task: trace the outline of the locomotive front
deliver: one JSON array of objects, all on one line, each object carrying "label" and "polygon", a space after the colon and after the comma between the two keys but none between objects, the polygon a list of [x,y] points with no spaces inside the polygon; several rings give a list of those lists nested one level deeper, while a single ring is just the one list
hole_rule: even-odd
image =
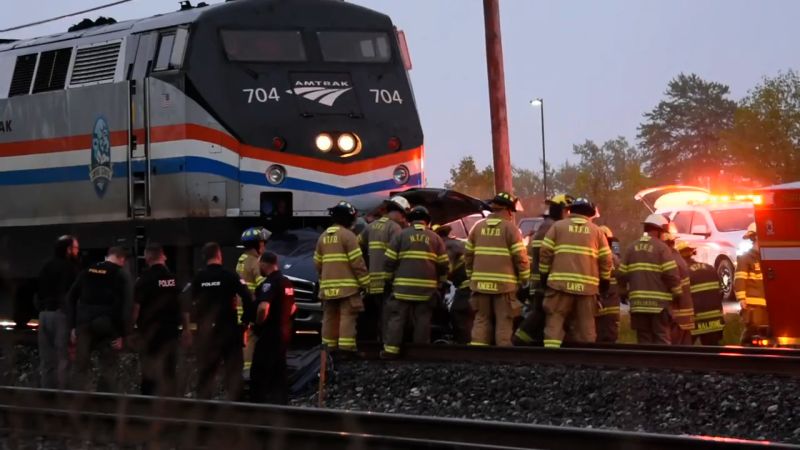
[{"label": "locomotive front", "polygon": [[386,15],[340,1],[284,1],[240,0],[202,15],[194,25],[185,63],[187,93],[238,141],[241,214],[308,216],[324,215],[326,208],[344,197],[361,209],[368,209],[391,192],[423,184],[423,137],[407,72],[409,66],[405,46]]}]

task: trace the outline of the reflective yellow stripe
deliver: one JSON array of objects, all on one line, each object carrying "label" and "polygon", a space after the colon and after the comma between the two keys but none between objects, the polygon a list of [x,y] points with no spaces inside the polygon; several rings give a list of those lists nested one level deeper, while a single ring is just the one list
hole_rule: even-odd
[{"label": "reflective yellow stripe", "polygon": [[684,278],[680,280],[680,285],[681,287],[690,286],[690,279],[688,278]]},{"label": "reflective yellow stripe", "polygon": [[632,290],[629,294],[629,299],[655,299],[671,301],[673,296],[668,293],[658,291],[644,290]]},{"label": "reflective yellow stripe", "polygon": [[521,279],[529,279],[530,277],[530,270],[525,270],[520,272],[519,271],[518,277]]},{"label": "reflective yellow stripe", "polygon": [[515,333],[516,337],[523,342],[528,343],[532,343],[533,341],[529,334],[528,334],[522,329],[520,328],[519,327]]},{"label": "reflective yellow stripe", "polygon": [[394,283],[397,286],[425,287],[432,288],[437,287],[437,281],[435,280],[424,279],[410,278],[395,278]]},{"label": "reflective yellow stripe", "polygon": [[534,240],[532,241],[531,242],[531,247],[534,248],[540,248],[542,245],[542,240]]},{"label": "reflective yellow stripe", "polygon": [[719,282],[707,282],[703,283],[696,284],[691,286],[690,290],[692,293],[696,293],[715,290],[720,290]]},{"label": "reflective yellow stripe", "polygon": [[470,280],[468,279],[464,281],[458,286],[459,289],[468,288],[469,288],[470,284]]},{"label": "reflective yellow stripe", "polygon": [[415,301],[427,301],[432,297],[429,295],[423,295],[409,294],[399,293],[395,292],[393,295],[396,299],[400,300]]},{"label": "reflective yellow stripe", "polygon": [[723,312],[719,310],[711,310],[713,311],[700,312],[695,314],[695,318],[699,320],[702,319],[711,319],[716,318],[723,317]]},{"label": "reflective yellow stripe", "polygon": [[545,349],[546,348],[560,348],[562,344],[561,340],[550,339],[546,339],[543,341]]},{"label": "reflective yellow stripe", "polygon": [[612,306],[608,307],[600,308],[597,315],[600,316],[611,315],[615,315],[619,314],[621,310],[619,306]]},{"label": "reflective yellow stripe", "polygon": [[322,255],[321,260],[323,263],[334,262],[349,262],[349,260],[346,255],[347,254],[341,253],[334,253],[330,254]]},{"label": "reflective yellow stripe", "polygon": [[738,271],[734,273],[734,277],[736,278],[747,279],[748,277],[748,272],[738,272]]},{"label": "reflective yellow stripe", "polygon": [[555,245],[555,254],[559,254],[564,253],[584,255],[595,257],[599,256],[598,255],[597,250],[593,248],[589,247],[574,245],[563,244]]},{"label": "reflective yellow stripe", "polygon": [[[611,278],[611,271],[609,270],[610,271],[605,271],[600,273],[600,278],[604,279],[605,280],[610,280]],[[612,284],[616,284],[616,282],[612,280]]]},{"label": "reflective yellow stripe", "polygon": [[741,301],[746,299],[746,292],[744,291],[736,291],[735,293],[736,299]]},{"label": "reflective yellow stripe", "polygon": [[320,280],[320,288],[343,287],[359,287],[357,280],[351,279],[329,279],[327,280]]},{"label": "reflective yellow stripe", "polygon": [[371,241],[369,244],[369,249],[385,250],[387,247],[387,243],[379,241]]},{"label": "reflective yellow stripe", "polygon": [[621,271],[628,272],[643,271],[658,272],[662,272],[662,266],[658,264],[648,263],[634,263],[627,265],[622,265],[620,268]]},{"label": "reflective yellow stripe", "polygon": [[486,220],[486,223],[491,226],[495,226],[499,224],[502,220],[503,219],[495,218],[491,218]]},{"label": "reflective yellow stripe", "polygon": [[674,295],[679,295],[682,293],[682,289],[680,286],[676,286],[676,287],[671,288],[671,293]]},{"label": "reflective yellow stripe", "polygon": [[637,313],[656,314],[661,312],[664,309],[660,307],[638,306],[631,305],[630,310],[631,313]]},{"label": "reflective yellow stripe", "polygon": [[440,263],[445,263],[449,262],[449,259],[447,254],[442,254],[436,257],[436,261]]},{"label": "reflective yellow stripe", "polygon": [[661,267],[661,271],[665,272],[673,269],[677,269],[677,264],[674,260],[662,264]]},{"label": "reflective yellow stripe", "polygon": [[327,346],[331,347],[335,347],[339,344],[338,343],[336,339],[330,339],[323,337],[322,339],[322,343]]},{"label": "reflective yellow stripe", "polygon": [[752,297],[748,296],[745,301],[746,305],[749,306],[766,306],[766,299],[764,298],[756,297]]},{"label": "reflective yellow stripe", "polygon": [[399,354],[400,348],[396,346],[391,346],[387,344],[385,344],[384,347],[384,351],[388,353],[395,354]]},{"label": "reflective yellow stripe", "polygon": [[585,219],[577,217],[573,217],[569,219],[576,224],[585,224],[588,222],[587,219]]},{"label": "reflective yellow stripe", "polygon": [[468,241],[465,245],[465,249],[468,251],[473,251],[474,249],[474,243]]},{"label": "reflective yellow stripe", "polygon": [[396,260],[397,258],[397,252],[391,249],[389,249],[387,248],[385,252],[385,257],[389,259]]},{"label": "reflective yellow stripe", "polygon": [[757,273],[750,273],[748,277],[748,279],[758,281],[763,280],[763,274]]},{"label": "reflective yellow stripe", "polygon": [[347,253],[347,258],[348,256],[349,260],[354,261],[362,257],[364,257],[360,248],[357,248]]},{"label": "reflective yellow stripe", "polygon": [[317,252],[315,252],[313,258],[315,262],[321,262],[322,260],[322,259],[321,255]]},{"label": "reflective yellow stripe", "polygon": [[490,346],[488,345],[490,344],[481,342],[473,341],[468,344],[468,345],[473,346]]},{"label": "reflective yellow stripe", "polygon": [[410,250],[402,251],[398,254],[400,259],[416,259],[425,260],[436,261],[437,255],[431,252],[418,251]]},{"label": "reflective yellow stripe", "polygon": [[524,245],[521,241],[512,245],[510,248],[511,253],[517,253],[525,251],[525,249]]},{"label": "reflective yellow stripe", "polygon": [[326,233],[331,234],[335,233],[339,228],[339,226],[331,226],[326,229]]},{"label": "reflective yellow stripe", "polygon": [[674,309],[673,312],[673,317],[693,317],[694,315],[694,309],[692,308],[688,308],[684,309]]},{"label": "reflective yellow stripe", "polygon": [[516,276],[512,275],[495,273],[479,272],[473,272],[470,278],[474,281],[496,281],[513,283],[517,283],[518,280]]},{"label": "reflective yellow stripe", "polygon": [[599,281],[598,277],[588,276],[576,273],[560,272],[555,272],[550,275],[548,279],[552,281],[571,281],[590,284],[595,285],[599,285]]},{"label": "reflective yellow stripe", "polygon": [[479,246],[475,248],[475,254],[478,255],[503,256],[510,256],[511,253],[509,252],[508,248],[502,247]]},{"label": "reflective yellow stripe", "polygon": [[611,254],[611,252],[610,248],[606,247],[599,249],[598,255],[602,257],[603,256],[607,256]]},{"label": "reflective yellow stripe", "polygon": [[542,247],[553,249],[555,245],[555,243],[552,239],[548,238],[544,238],[542,241]]}]

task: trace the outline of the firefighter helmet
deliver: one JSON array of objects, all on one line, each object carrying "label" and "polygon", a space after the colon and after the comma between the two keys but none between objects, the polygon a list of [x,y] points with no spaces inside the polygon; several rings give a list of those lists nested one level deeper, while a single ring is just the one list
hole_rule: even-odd
[{"label": "firefighter helmet", "polygon": [[696,254],[696,249],[687,242],[685,241],[678,241],[675,246],[675,249],[679,251],[682,255],[692,255]]},{"label": "firefighter helmet", "polygon": [[270,238],[271,232],[262,227],[252,227],[247,229],[243,232],[241,236],[241,240],[243,243],[264,241],[265,242]]},{"label": "firefighter helmet", "polygon": [[552,204],[564,206],[568,206],[576,199],[570,195],[566,194],[559,194],[551,197],[544,202],[547,204]]},{"label": "firefighter helmet", "polygon": [[404,213],[407,213],[411,208],[411,206],[407,199],[401,196],[397,195],[390,198],[387,205],[390,210],[394,209]]},{"label": "firefighter helmet", "polygon": [[754,239],[757,235],[757,227],[755,222],[754,222],[749,225],[745,234],[743,237],[745,239]]},{"label": "firefighter helmet", "polygon": [[669,223],[667,219],[661,214],[657,214],[655,213],[648,216],[642,223],[646,225],[651,225],[662,229],[666,231]]},{"label": "firefighter helmet", "polygon": [[572,213],[583,215],[590,218],[595,216],[597,211],[595,205],[590,201],[586,198],[582,197],[581,198],[577,198],[568,206],[568,210]]},{"label": "firefighter helmet", "polygon": [[522,209],[518,198],[509,193],[505,192],[500,192],[490,201],[490,205],[495,205],[504,208],[508,209],[513,212],[521,211]]},{"label": "firefighter helmet", "polygon": [[355,218],[357,211],[353,205],[346,201],[341,201],[334,206],[328,209],[329,215],[333,216],[338,215],[347,216]]},{"label": "firefighter helmet", "polygon": [[407,217],[410,222],[419,221],[423,221],[430,224],[431,218],[430,214],[428,209],[423,206],[416,206],[411,209],[407,215]]}]

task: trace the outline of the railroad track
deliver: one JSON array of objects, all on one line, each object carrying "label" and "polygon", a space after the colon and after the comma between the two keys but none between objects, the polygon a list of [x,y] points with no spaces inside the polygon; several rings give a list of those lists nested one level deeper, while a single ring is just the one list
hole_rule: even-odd
[{"label": "railroad track", "polygon": [[566,449],[591,448],[597,450],[625,448],[630,450],[725,449],[799,448],[790,445],[703,436],[675,436],[602,430],[514,424],[495,422],[303,408],[269,406],[238,403],[190,400],[0,387],[0,429],[7,447],[14,447],[35,437],[70,439],[85,442],[127,445],[168,446],[177,445],[181,448],[261,448],[294,450],[308,448],[343,449],[496,449]]}]

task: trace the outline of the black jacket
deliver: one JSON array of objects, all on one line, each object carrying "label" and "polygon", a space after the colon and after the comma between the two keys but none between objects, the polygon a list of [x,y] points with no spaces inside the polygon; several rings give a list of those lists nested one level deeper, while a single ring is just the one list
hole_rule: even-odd
[{"label": "black jacket", "polygon": [[242,320],[245,324],[253,320],[254,315],[252,297],[242,279],[234,272],[225,269],[220,265],[212,264],[199,271],[192,282],[191,289],[198,315],[197,321],[201,331],[206,331],[213,325],[215,330],[219,332],[238,333],[242,330],[237,317],[236,304],[238,295],[242,300],[244,312]]},{"label": "black jacket", "polygon": [[182,308],[179,299],[179,290],[176,279],[166,266],[160,264],[149,267],[141,273],[135,284],[134,291],[134,300],[140,307],[137,324],[140,332],[147,332],[155,329],[176,331],[181,321]]},{"label": "black jacket", "polygon": [[288,346],[291,338],[292,324],[292,310],[295,303],[293,283],[279,271],[274,271],[255,289],[255,305],[264,302],[269,303],[269,313],[264,323],[254,326],[254,332],[260,338],[284,346]]},{"label": "black jacket", "polygon": [[91,266],[80,274],[67,295],[67,314],[71,328],[94,323],[99,319],[109,319],[112,337],[126,336],[131,327],[130,323],[132,300],[131,282],[125,271],[119,265],[106,261]]},{"label": "black jacket", "polygon": [[41,311],[46,311],[65,310],[65,299],[70,288],[77,278],[80,270],[76,262],[63,258],[53,258],[44,265],[39,274],[37,298],[37,308]]}]

